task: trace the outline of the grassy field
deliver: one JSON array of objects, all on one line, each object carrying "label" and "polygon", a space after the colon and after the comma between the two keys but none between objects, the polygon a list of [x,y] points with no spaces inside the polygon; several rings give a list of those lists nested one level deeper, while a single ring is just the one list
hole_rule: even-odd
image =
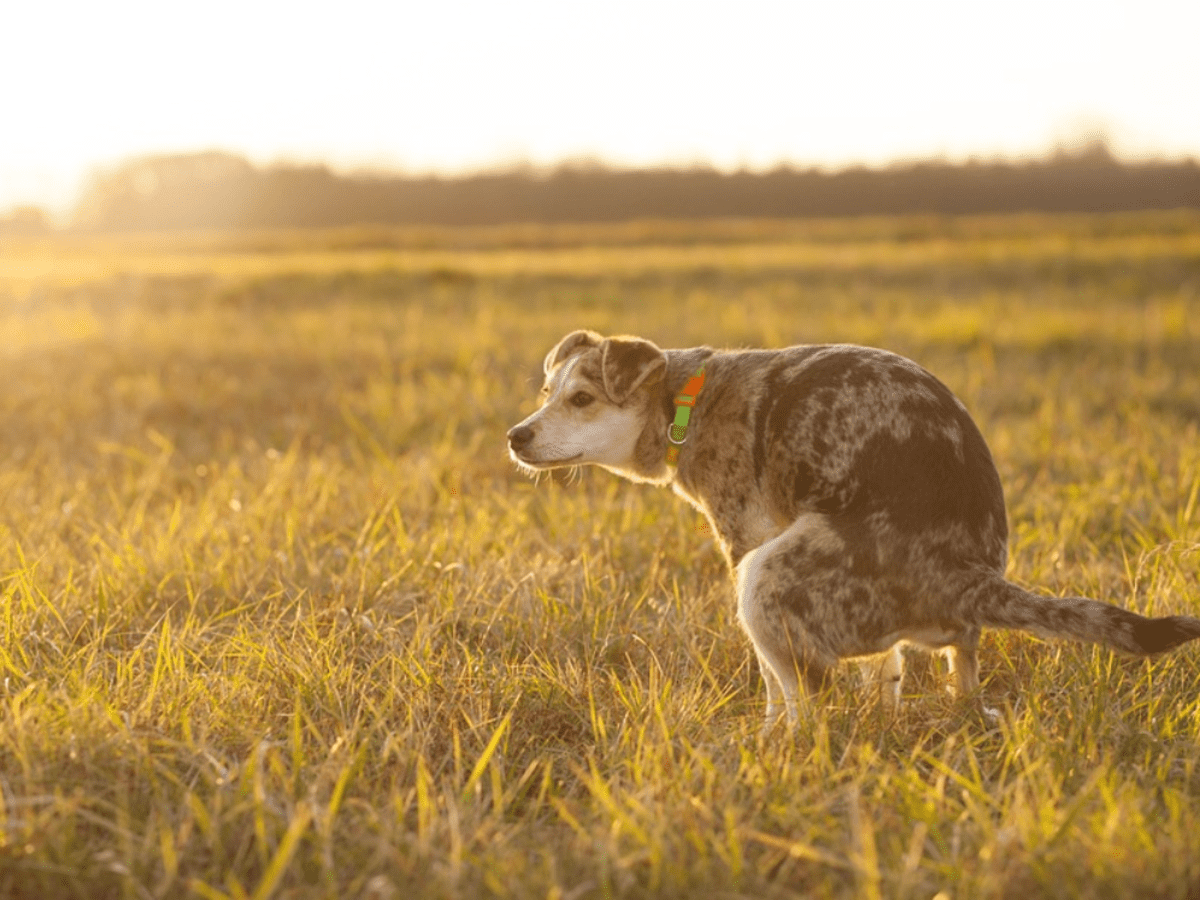
[{"label": "grassy field", "polygon": [[852,668],[839,673],[827,704],[806,709],[794,735],[757,736],[765,698],[748,642],[736,625],[730,580],[700,518],[667,491],[630,485],[600,471],[534,484],[505,459],[504,431],[533,409],[544,352],[573,327],[642,334],[668,346],[857,341],[903,352],[932,369],[962,397],[991,444],[1009,499],[1013,580],[1052,592],[1082,593],[1150,613],[1200,613],[1200,214],[1097,218],[891,219],[804,223],[641,223],[629,226],[4,240],[0,254],[0,898],[611,898],[615,897],[1184,898],[1200,893],[1200,646],[1149,663],[1012,633],[984,633],[980,672],[997,724],[946,697],[942,664],[914,656],[903,713],[893,721],[863,700]]}]

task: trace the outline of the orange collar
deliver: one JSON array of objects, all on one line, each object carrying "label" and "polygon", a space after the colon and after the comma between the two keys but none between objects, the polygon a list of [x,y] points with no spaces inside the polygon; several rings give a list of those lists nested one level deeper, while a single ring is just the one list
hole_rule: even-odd
[{"label": "orange collar", "polygon": [[666,463],[671,466],[677,466],[680,446],[686,442],[687,429],[692,409],[705,380],[705,366],[702,365],[685,385],[680,394],[675,397],[676,413],[674,421],[668,428],[667,435],[669,443],[666,455]]}]

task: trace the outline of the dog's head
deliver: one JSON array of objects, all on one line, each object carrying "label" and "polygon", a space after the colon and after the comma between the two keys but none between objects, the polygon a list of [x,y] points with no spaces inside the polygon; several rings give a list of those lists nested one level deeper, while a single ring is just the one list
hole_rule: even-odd
[{"label": "dog's head", "polygon": [[666,368],[666,356],[655,344],[639,338],[624,336],[605,338],[592,331],[572,331],[547,354],[543,365],[545,377],[540,408],[508,432],[509,456],[527,472],[593,463],[639,481],[648,478],[638,444],[650,423],[655,387],[660,387]]}]

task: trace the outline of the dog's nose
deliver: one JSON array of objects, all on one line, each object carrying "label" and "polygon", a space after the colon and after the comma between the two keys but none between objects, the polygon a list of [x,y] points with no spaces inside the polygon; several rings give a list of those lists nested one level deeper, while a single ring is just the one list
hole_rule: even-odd
[{"label": "dog's nose", "polygon": [[510,448],[514,451],[519,451],[529,444],[532,440],[534,436],[534,430],[531,426],[522,425],[512,428],[507,435]]}]

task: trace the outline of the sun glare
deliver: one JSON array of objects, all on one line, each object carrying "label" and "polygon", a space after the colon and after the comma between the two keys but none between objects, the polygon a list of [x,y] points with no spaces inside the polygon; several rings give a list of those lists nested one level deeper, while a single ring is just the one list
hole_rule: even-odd
[{"label": "sun glare", "polygon": [[704,162],[727,168],[772,166],[782,161],[833,166],[917,157],[1036,154],[1076,135],[1080,118],[1101,126],[1123,154],[1200,154],[1200,115],[1196,115],[1192,36],[1200,32],[1200,5],[1166,2],[1015,2],[1003,8],[946,2],[749,3],[615,2],[564,5],[530,0],[411,5],[349,0],[335,14],[313,4],[217,0],[197,12],[138,0],[103,4],[68,2],[10,5],[0,16],[0,80],[21,89],[8,92],[0,158],[0,212],[21,203],[61,208],[73,201],[88,170],[136,155],[221,148],[260,162],[322,160],[340,166],[454,172],[521,160],[544,165],[582,156],[632,166]]}]

